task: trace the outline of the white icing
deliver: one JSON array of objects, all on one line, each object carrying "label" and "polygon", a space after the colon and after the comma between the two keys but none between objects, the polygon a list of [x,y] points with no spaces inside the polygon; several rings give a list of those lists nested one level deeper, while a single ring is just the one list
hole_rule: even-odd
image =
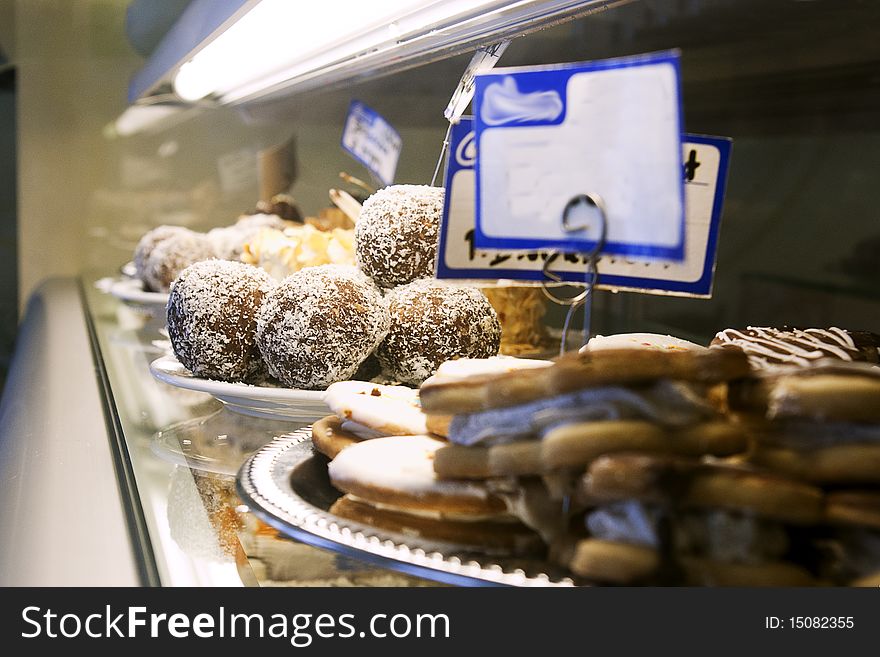
[{"label": "white icing", "polygon": [[351,420],[383,435],[415,435],[428,433],[425,414],[421,411],[417,390],[401,386],[389,386],[357,381],[346,381],[332,384],[328,388],[324,401],[340,419]]},{"label": "white icing", "polygon": [[447,361],[441,364],[434,375],[424,382],[425,384],[458,381],[473,376],[504,373],[522,370],[542,368],[552,365],[552,361],[546,360],[530,359],[499,355],[481,359],[473,358],[461,358]]},{"label": "white icing", "polygon": [[484,501],[488,496],[486,488],[479,483],[456,480],[442,480],[435,475],[433,463],[434,452],[448,443],[426,436],[394,436],[360,442],[345,449],[327,465],[331,480],[344,490],[347,482],[394,491],[417,497],[428,495],[441,495],[471,498]]},{"label": "white icing", "polygon": [[597,335],[590,339],[586,346],[581,348],[580,352],[608,349],[645,349],[667,351],[703,351],[707,348],[698,344],[672,336],[652,333],[627,333],[605,336]]}]

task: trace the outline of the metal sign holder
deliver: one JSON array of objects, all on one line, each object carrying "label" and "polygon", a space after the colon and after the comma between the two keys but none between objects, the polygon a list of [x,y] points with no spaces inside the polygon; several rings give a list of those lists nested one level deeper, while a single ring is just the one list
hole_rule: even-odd
[{"label": "metal sign holder", "polygon": [[570,198],[562,212],[562,228],[568,233],[580,232],[590,228],[588,224],[572,225],[569,220],[570,212],[579,205],[586,204],[597,208],[599,218],[599,236],[594,247],[589,251],[580,253],[586,262],[584,290],[573,297],[559,297],[552,290],[551,285],[558,285],[564,282],[560,276],[550,270],[550,265],[559,251],[552,251],[544,261],[542,272],[545,278],[541,283],[541,290],[548,299],[557,304],[568,306],[560,344],[560,355],[565,354],[571,321],[578,308],[584,306],[584,324],[582,345],[586,345],[590,338],[590,328],[593,292],[598,281],[599,274],[597,266],[600,252],[604,249],[607,237],[607,215],[605,203],[601,196],[595,193],[583,193]]}]

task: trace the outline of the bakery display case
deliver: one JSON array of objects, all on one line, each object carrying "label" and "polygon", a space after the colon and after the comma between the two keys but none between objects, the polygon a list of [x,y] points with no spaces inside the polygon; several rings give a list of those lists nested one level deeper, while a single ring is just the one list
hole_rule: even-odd
[{"label": "bakery display case", "polygon": [[[78,225],[86,238],[74,276],[58,277],[34,289],[26,308],[0,414],[2,581],[8,583],[180,586],[570,586],[599,584],[794,585],[875,583],[880,567],[877,371],[880,349],[875,178],[880,171],[878,7],[861,0],[396,3],[401,15],[356,7],[301,58],[284,43],[285,29],[260,30],[267,53],[244,58],[239,40],[254,37],[256,16],[284,2],[183,3],[136,62],[127,101],[101,134],[103,171],[89,179]],[[708,293],[615,283],[607,268],[628,255],[601,254],[587,314],[550,299],[578,295],[583,286],[543,287],[549,264],[529,280],[434,281],[440,217],[449,221],[443,174],[460,143],[446,120],[473,67],[540,67],[662,52],[679,53],[682,120],[688,137],[715,136],[727,143],[704,267]],[[358,102],[388,123],[401,152],[390,180],[346,146],[342,135]],[[685,187],[702,183],[695,149],[684,165]],[[632,260],[628,281],[671,265]],[[212,63],[214,47],[238,42],[238,57]],[[471,234],[460,248],[471,264],[481,256]],[[349,22],[363,27],[354,51],[347,51]],[[500,266],[510,267],[515,255],[494,256]],[[290,25],[305,46],[310,35]]]}]

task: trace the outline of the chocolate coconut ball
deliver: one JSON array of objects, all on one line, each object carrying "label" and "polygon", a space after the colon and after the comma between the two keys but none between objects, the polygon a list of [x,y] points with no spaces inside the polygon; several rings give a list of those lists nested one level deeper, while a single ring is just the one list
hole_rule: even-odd
[{"label": "chocolate coconut ball", "polygon": [[417,279],[433,275],[438,241],[438,234],[444,199],[444,188],[438,187],[407,185],[398,185],[385,188],[373,194],[365,201],[355,229],[356,261],[360,268],[380,286],[388,288],[409,283]]},{"label": "chocolate coconut ball", "polygon": [[387,305],[375,284],[360,271],[351,266],[326,265],[306,268],[287,277],[266,296],[258,314],[257,341],[265,364],[270,374],[288,386],[306,389],[322,389],[335,382],[350,379],[387,333],[389,324]]},{"label": "chocolate coconut ball", "polygon": [[390,330],[376,352],[386,374],[403,383],[418,385],[434,373],[443,362],[457,358],[487,358],[498,354],[501,337],[501,327],[496,313],[487,299],[478,289],[444,283],[431,279],[424,279],[393,289],[387,295],[391,320]]},{"label": "chocolate coconut ball", "polygon": [[149,231],[141,237],[135,249],[133,259],[136,271],[136,276],[147,286],[146,274],[147,262],[150,255],[159,243],[174,236],[183,235],[193,233],[189,229],[178,226],[163,225],[155,228]]},{"label": "chocolate coconut ball", "polygon": [[215,258],[215,252],[210,242],[205,234],[188,231],[173,235],[159,242],[150,252],[145,264],[143,281],[149,289],[159,292],[168,292],[172,283],[184,269],[193,264],[198,262]]},{"label": "chocolate coconut ball", "polygon": [[225,381],[252,381],[260,377],[263,369],[256,341],[257,313],[265,296],[273,286],[273,281],[267,273],[251,265],[221,260],[208,260],[193,264],[182,271],[172,287],[167,306],[167,326],[174,353],[180,362],[196,376]]}]

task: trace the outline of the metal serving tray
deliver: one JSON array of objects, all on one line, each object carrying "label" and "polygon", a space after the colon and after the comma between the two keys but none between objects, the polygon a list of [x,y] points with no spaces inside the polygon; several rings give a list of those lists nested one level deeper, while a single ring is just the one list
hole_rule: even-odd
[{"label": "metal serving tray", "polygon": [[560,569],[543,561],[513,558],[497,558],[463,551],[452,544],[424,540],[347,520],[331,514],[328,510],[341,493],[331,485],[327,471],[328,458],[313,449],[310,426],[278,438],[259,450],[244,463],[237,477],[237,490],[242,499],[258,517],[284,534],[299,541],[404,573],[448,584],[470,586],[573,586],[574,582]]}]

